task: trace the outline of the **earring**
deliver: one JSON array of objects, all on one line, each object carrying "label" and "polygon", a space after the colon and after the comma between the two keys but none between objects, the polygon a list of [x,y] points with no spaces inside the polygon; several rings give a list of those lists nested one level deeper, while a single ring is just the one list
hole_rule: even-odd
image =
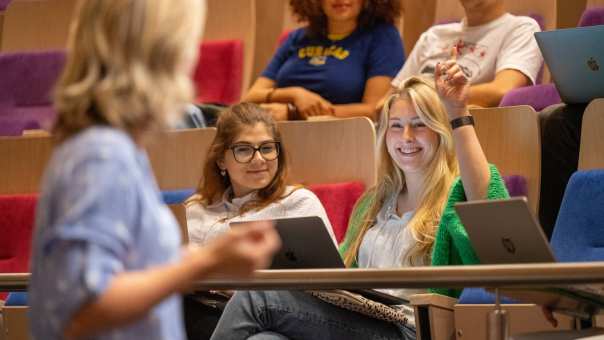
[{"label": "earring", "polygon": [[220,169],[220,175],[223,177],[227,176],[226,175],[226,170],[222,169],[221,171]]}]

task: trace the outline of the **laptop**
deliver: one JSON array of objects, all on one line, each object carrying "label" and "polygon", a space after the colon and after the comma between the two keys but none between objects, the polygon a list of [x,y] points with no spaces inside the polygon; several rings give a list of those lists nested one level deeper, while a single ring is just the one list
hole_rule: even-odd
[{"label": "laptop", "polygon": [[[344,263],[322,219],[317,216],[283,218],[270,220],[275,224],[275,228],[281,239],[282,246],[273,259],[270,269],[295,269],[346,268]],[[361,295],[372,300],[388,305],[394,305],[409,304],[407,300],[372,289],[347,289],[350,291]],[[230,227],[243,227],[251,221],[231,222]]]},{"label": "laptop", "polygon": [[556,261],[547,239],[540,225],[531,212],[525,197],[515,197],[511,199],[475,201],[456,203],[455,208],[467,232],[471,242],[478,257],[483,264],[551,263]]},{"label": "laptop", "polygon": [[604,98],[604,46],[601,41],[604,34],[604,25],[574,28],[540,32],[535,33],[536,39],[545,60],[551,72],[552,76],[562,100],[566,103],[587,103],[596,98]]}]

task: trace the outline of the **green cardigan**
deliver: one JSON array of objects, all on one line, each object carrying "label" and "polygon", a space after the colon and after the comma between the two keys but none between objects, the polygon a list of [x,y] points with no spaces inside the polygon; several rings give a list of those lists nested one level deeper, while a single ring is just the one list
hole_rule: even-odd
[{"label": "green cardigan", "polygon": [[[433,246],[432,261],[432,266],[449,265],[460,265],[477,264],[479,261],[469,240],[465,229],[454,209],[454,204],[467,200],[460,176],[453,182],[446,206],[441,218]],[[373,199],[372,195],[364,195],[361,199],[352,213],[344,240],[340,245],[339,250],[342,257],[351,246],[360,231],[363,216],[369,208]],[[490,177],[487,194],[487,199],[497,199],[510,198],[503,179],[494,165],[490,165]],[[460,290],[444,289],[432,289],[437,293],[454,297],[459,297]],[[359,265],[354,262],[351,267],[355,268]]]}]

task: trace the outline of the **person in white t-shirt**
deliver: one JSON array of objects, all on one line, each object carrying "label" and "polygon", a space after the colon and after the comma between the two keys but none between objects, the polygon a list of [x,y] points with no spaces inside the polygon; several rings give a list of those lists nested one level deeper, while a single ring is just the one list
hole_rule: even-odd
[{"label": "person in white t-shirt", "polygon": [[515,88],[535,84],[540,70],[544,63],[533,33],[540,31],[538,23],[529,17],[511,15],[505,11],[503,0],[460,0],[465,10],[465,18],[460,22],[433,26],[421,35],[403,67],[391,84],[396,89],[405,79],[419,74],[428,75],[433,74],[437,63],[443,62],[449,58],[452,48],[456,48],[458,52],[458,63],[472,84],[470,88],[470,104],[485,107],[497,106],[506,93]]},{"label": "person in white t-shirt", "polygon": [[[203,177],[195,193],[187,202],[186,214],[189,239],[191,243],[202,245],[228,232],[231,222],[270,219],[286,217],[317,216],[322,219],[336,247],[337,242],[325,210],[318,198],[310,191],[299,186],[289,186],[284,182],[287,171],[286,153],[276,124],[271,114],[257,104],[242,103],[232,106],[221,113],[217,123],[217,133],[209,149],[203,171]],[[220,308],[209,307],[207,294],[203,299],[198,296],[186,296],[184,301],[186,330],[189,339],[208,339],[221,314]],[[218,297],[212,296],[212,301]]]}]

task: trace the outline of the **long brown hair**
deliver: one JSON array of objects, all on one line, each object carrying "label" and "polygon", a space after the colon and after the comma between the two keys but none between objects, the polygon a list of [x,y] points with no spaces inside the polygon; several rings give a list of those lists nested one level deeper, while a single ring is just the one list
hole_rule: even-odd
[{"label": "long brown hair", "polygon": [[280,133],[275,121],[270,113],[256,104],[250,103],[239,103],[221,112],[217,124],[217,133],[209,148],[203,171],[203,176],[200,180],[195,195],[188,200],[186,204],[197,203],[207,206],[221,200],[224,194],[231,185],[228,173],[223,177],[218,166],[218,161],[223,159],[226,152],[236,138],[245,128],[254,126],[259,123],[264,125],[273,139],[280,143],[280,151],[277,159],[278,163],[276,174],[267,186],[258,190],[254,198],[243,205],[240,209],[239,214],[254,210],[260,210],[268,205],[281,199],[286,196],[287,157]]},{"label": "long brown hair", "polygon": [[[401,0],[364,0],[363,8],[357,20],[358,26],[362,29],[371,29],[375,24],[382,23],[394,24],[400,16],[402,9]],[[298,21],[308,23],[308,33],[313,37],[327,37],[327,18],[322,9],[321,0],[290,0],[289,3],[294,15],[297,17]]]},{"label": "long brown hair", "polygon": [[54,103],[58,118],[53,130],[60,142],[90,126],[100,124],[122,129],[136,139],[143,136],[149,131],[163,127],[167,121],[177,117],[187,103],[192,100],[193,88],[185,66],[196,57],[196,49],[190,46],[197,46],[205,17],[205,2],[198,0],[151,0],[147,1],[131,0],[81,0],[79,4],[70,32],[66,65],[55,90]]},{"label": "long brown hair", "polygon": [[406,265],[429,261],[436,232],[447,198],[450,187],[459,170],[454,148],[452,133],[447,114],[439,98],[432,81],[421,77],[411,77],[401,84],[387,100],[383,108],[379,123],[377,143],[378,159],[378,184],[363,196],[374,198],[362,219],[360,231],[350,247],[344,255],[345,264],[349,267],[356,259],[365,233],[375,225],[376,217],[388,198],[399,193],[405,186],[405,179],[404,174],[393,161],[387,149],[386,142],[386,135],[391,106],[397,100],[409,100],[413,105],[420,119],[429,128],[438,134],[439,145],[433,158],[428,165],[427,174],[423,184],[423,191],[413,216],[407,226],[415,239],[416,243],[407,254],[400,254]]}]

